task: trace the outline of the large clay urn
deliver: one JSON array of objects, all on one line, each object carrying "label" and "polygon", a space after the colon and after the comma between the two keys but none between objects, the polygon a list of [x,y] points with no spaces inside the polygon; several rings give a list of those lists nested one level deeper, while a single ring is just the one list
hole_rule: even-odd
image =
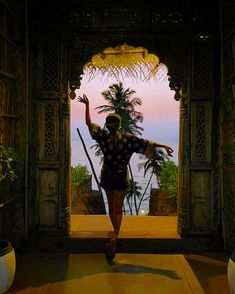
[{"label": "large clay urn", "polygon": [[10,288],[13,282],[15,274],[16,266],[16,262],[15,253],[13,248],[10,242],[6,240],[0,240],[0,294],[6,293]]}]

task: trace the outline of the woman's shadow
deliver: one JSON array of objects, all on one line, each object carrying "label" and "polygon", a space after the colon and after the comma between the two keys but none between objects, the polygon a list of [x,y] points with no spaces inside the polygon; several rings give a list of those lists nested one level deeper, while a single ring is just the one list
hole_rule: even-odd
[{"label": "woman's shadow", "polygon": [[[111,262],[114,267],[112,271],[113,273],[117,273],[136,274],[141,274],[145,273],[149,274],[162,275],[166,276],[171,279],[177,280],[182,279],[182,278],[178,276],[178,275],[175,271],[166,269],[149,267],[141,265],[132,264],[122,263],[116,263],[113,261]],[[110,264],[110,261],[107,262]]]},{"label": "woman's shadow", "polygon": [[31,253],[26,254],[20,254],[17,259],[18,260],[16,274],[12,289],[14,291],[30,287],[36,287],[52,283],[59,282],[65,282],[69,280],[78,280],[78,281],[84,277],[99,275],[101,272],[108,275],[113,274],[124,273],[130,275],[145,274],[162,275],[167,277],[170,279],[178,280],[182,279],[174,270],[159,268],[126,262],[118,259],[112,262],[112,266],[108,264],[103,254],[80,254],[58,253]]}]

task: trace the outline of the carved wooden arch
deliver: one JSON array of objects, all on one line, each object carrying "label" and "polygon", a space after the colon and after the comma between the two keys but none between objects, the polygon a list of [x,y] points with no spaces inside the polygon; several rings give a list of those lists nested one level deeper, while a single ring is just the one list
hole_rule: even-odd
[{"label": "carved wooden arch", "polygon": [[[31,167],[32,173],[38,180],[32,181],[30,193],[32,205],[30,220],[32,228],[36,224],[34,211],[39,211],[38,224],[44,230],[46,226],[51,234],[51,229],[61,229],[68,234],[69,228],[69,149],[69,113],[68,80],[72,88],[79,88],[80,82],[79,78],[83,72],[83,65],[90,61],[93,55],[103,51],[106,47],[113,47],[126,43],[135,47],[141,46],[159,57],[160,61],[167,66],[170,79],[170,88],[176,91],[176,99],[180,101],[180,126],[179,161],[180,165],[178,222],[180,235],[218,235],[220,222],[218,171],[217,165],[218,135],[211,126],[218,119],[212,110],[216,109],[215,80],[215,57],[214,42],[212,37],[215,23],[211,6],[204,9],[191,9],[188,14],[184,6],[165,4],[168,6],[160,8],[156,2],[156,7],[149,6],[139,2],[126,7],[126,0],[121,6],[114,5],[109,1],[92,1],[96,6],[89,5],[88,1],[77,0],[75,6],[67,6],[67,15],[64,7],[57,5],[52,5],[48,11],[43,7],[42,14],[35,10],[35,16],[39,15],[40,19],[33,17],[32,21],[38,29],[37,34],[32,28],[31,45],[36,44],[31,53],[32,59],[32,93],[37,93],[32,98],[33,109],[39,113],[37,138],[32,137],[30,143],[34,143],[35,149],[31,162],[37,165]],[[41,205],[38,209],[35,199],[36,188],[38,197],[41,201]],[[51,178],[51,183],[44,185],[44,179]],[[49,132],[51,122],[54,126],[54,132]],[[36,129],[32,124],[32,135]],[[42,42],[37,42],[40,34]],[[49,112],[51,114],[50,119],[46,119]],[[59,187],[55,194],[54,187]]]},{"label": "carved wooden arch", "polygon": [[[69,149],[69,101],[67,85],[68,80],[72,89],[79,88],[80,82],[79,78],[83,72],[83,65],[90,61],[93,55],[103,51],[106,47],[115,47],[123,43],[136,47],[141,46],[159,57],[160,61],[167,66],[170,79],[170,88],[176,91],[176,100],[180,98],[179,179],[179,192],[178,227],[181,235],[217,235],[219,231],[219,222],[220,218],[217,159],[216,155],[218,136],[212,127],[217,118],[213,111],[216,102],[215,89],[215,59],[214,42],[208,26],[208,14],[200,10],[192,10],[190,15],[178,7],[169,7],[168,10],[150,7],[143,13],[143,4],[139,7],[106,7],[107,0],[104,7],[99,3],[95,9],[89,5],[75,8],[65,17],[64,13],[55,15],[55,6],[50,10],[41,21],[42,27],[47,23],[46,32],[39,28],[39,32],[42,38],[42,46],[38,40],[38,35],[32,29],[35,49],[32,61],[33,76],[32,81],[32,89],[37,95],[38,104],[34,106],[39,113],[38,133],[37,137],[39,144],[35,144],[35,154],[39,154],[37,158],[32,158],[31,162],[37,162],[36,168],[32,167],[34,174],[38,171],[38,184],[32,187],[30,194],[33,206],[37,209],[34,198],[34,191],[38,188],[37,197],[42,200],[39,209],[39,224],[42,229],[49,227],[48,231],[59,228],[68,234],[69,228]],[[52,182],[45,186],[44,179],[48,179],[48,173]],[[54,132],[50,133],[50,123],[54,124]],[[214,32],[214,21],[211,17],[211,27]],[[65,25],[57,26],[62,19]],[[32,228],[35,218],[32,212]],[[38,82],[33,78],[39,74]],[[56,194],[53,187],[59,187]],[[51,119],[46,119],[49,112]],[[51,148],[47,153],[47,146]],[[53,208],[51,198],[54,199]]]},{"label": "carved wooden arch", "polygon": [[[187,105],[184,93],[186,86],[186,81],[185,77],[189,68],[185,67],[188,54],[186,47],[185,41],[182,37],[173,35],[169,36],[164,35],[150,36],[133,36],[127,35],[122,37],[113,35],[107,36],[83,36],[73,35],[69,41],[70,47],[68,65],[68,76],[72,93],[75,89],[80,87],[81,79],[83,72],[83,65],[90,61],[93,55],[103,51],[106,47],[114,47],[124,43],[136,47],[141,46],[148,50],[148,52],[157,55],[159,58],[160,62],[167,66],[168,70],[168,75],[170,79],[169,87],[175,91],[175,100],[180,101],[180,122],[179,145],[179,165],[179,176],[178,215],[178,230],[180,234],[187,234],[188,230],[188,216],[189,210],[186,198],[188,194],[185,193],[184,188],[185,180],[187,180],[188,168],[188,161],[185,150],[182,146],[186,146],[185,142],[188,142],[187,131],[188,126],[186,122],[187,116]],[[181,96],[183,91],[183,96]]]},{"label": "carved wooden arch", "polygon": [[174,35],[170,36],[161,35],[153,36],[131,36],[127,35],[123,36],[105,35],[87,37],[75,35],[70,37],[69,44],[69,69],[68,73],[71,91],[73,91],[81,86],[80,85],[83,73],[83,65],[91,60],[92,56],[102,51],[108,47],[114,47],[126,43],[129,45],[136,47],[140,46],[146,48],[148,52],[157,55],[162,63],[168,68],[168,74],[170,82],[169,85],[171,89],[175,91],[175,98],[178,102],[180,98],[180,91],[184,78],[184,59],[185,51],[183,38]]}]

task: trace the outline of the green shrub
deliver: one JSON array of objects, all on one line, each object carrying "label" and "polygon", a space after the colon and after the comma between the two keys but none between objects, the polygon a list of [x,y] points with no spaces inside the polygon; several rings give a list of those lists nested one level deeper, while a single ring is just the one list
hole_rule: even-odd
[{"label": "green shrub", "polygon": [[162,165],[162,168],[158,176],[159,177],[160,187],[162,189],[166,190],[169,194],[169,198],[176,203],[177,203],[178,193],[178,168],[175,163],[171,160],[169,160]]},{"label": "green shrub", "polygon": [[6,180],[15,181],[17,177],[16,173],[16,169],[17,155],[13,148],[0,145],[0,182],[4,180]]},{"label": "green shrub", "polygon": [[89,173],[87,166],[82,165],[78,164],[77,166],[71,166],[71,180],[72,186],[78,186],[83,182],[88,179]]}]

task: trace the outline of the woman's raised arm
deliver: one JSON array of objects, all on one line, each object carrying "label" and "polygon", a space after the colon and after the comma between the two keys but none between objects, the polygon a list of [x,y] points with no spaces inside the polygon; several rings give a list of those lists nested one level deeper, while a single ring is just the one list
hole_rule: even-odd
[{"label": "woman's raised arm", "polygon": [[89,128],[91,128],[92,123],[91,120],[90,113],[89,104],[89,100],[88,98],[84,93],[82,98],[81,96],[78,97],[78,101],[81,103],[84,103],[86,107],[85,110],[85,120],[88,127]]}]

